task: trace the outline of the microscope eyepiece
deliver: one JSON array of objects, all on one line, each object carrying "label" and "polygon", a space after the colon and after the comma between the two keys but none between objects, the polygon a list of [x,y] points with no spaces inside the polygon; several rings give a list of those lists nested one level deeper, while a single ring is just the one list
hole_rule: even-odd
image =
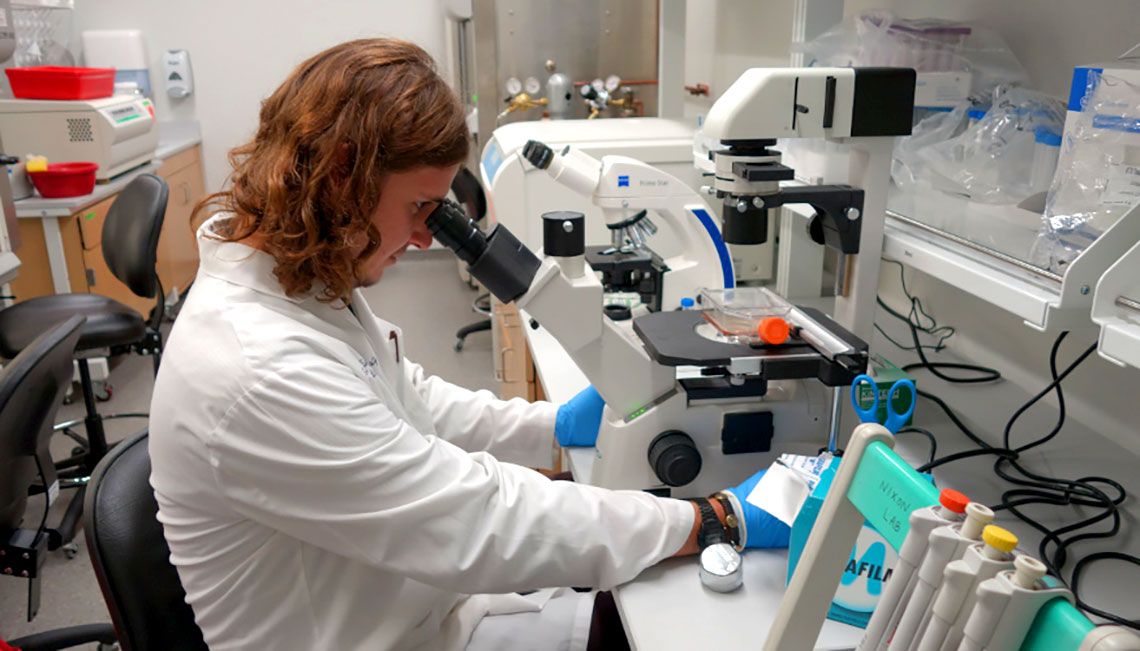
[{"label": "microscope eyepiece", "polygon": [[461,207],[450,200],[444,200],[429,214],[426,223],[433,236],[442,244],[455,252],[458,257],[466,263],[471,274],[502,302],[509,303],[526,293],[542,262],[504,226],[497,224],[489,235],[485,235],[473,221],[469,219]]},{"label": "microscope eyepiece", "polygon": [[487,238],[475,223],[470,219],[459,205],[445,198],[427,217],[426,223],[433,236],[442,244],[455,252],[457,256],[469,265],[473,264],[483,254],[487,247]]},{"label": "microscope eyepiece", "polygon": [[524,158],[533,165],[540,169],[547,169],[553,160],[554,154],[550,147],[541,142],[533,140],[529,140],[525,145],[522,151]]}]

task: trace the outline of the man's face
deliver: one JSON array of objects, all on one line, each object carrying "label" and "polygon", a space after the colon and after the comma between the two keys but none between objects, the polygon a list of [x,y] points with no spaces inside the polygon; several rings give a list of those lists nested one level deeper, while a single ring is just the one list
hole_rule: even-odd
[{"label": "man's face", "polygon": [[382,183],[379,203],[371,218],[381,236],[378,249],[360,266],[359,286],[371,286],[379,281],[385,268],[394,264],[410,245],[425,249],[432,243],[432,236],[426,225],[426,218],[442,199],[446,197],[459,166],[455,164],[447,167],[421,167],[405,172],[389,173]]}]

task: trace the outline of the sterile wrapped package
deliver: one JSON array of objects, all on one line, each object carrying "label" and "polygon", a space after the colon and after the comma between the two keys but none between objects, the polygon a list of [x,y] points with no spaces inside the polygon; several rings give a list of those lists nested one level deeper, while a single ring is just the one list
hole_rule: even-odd
[{"label": "sterile wrapped package", "polygon": [[1068,264],[1135,205],[1140,202],[1140,85],[1107,73],[1089,73],[1087,90],[1080,111],[1071,113],[1066,128],[1056,172],[1047,198],[1042,230],[1034,248],[1034,262],[1057,273],[1063,274]]},{"label": "sterile wrapped package", "polygon": [[992,106],[985,116],[953,138],[920,149],[903,147],[913,154],[910,165],[936,189],[964,196],[975,202],[999,204],[1015,204],[1040,191],[1033,183],[1033,165],[1039,130],[1060,134],[1064,121],[1064,106],[1059,100],[1035,91],[1019,87],[999,87],[994,93]]},{"label": "sterile wrapped package", "polygon": [[[993,30],[964,23],[935,19],[908,20],[900,18],[887,10],[872,10],[856,14],[809,42],[793,45],[793,51],[803,52],[807,57],[808,65],[833,66],[898,66],[914,68],[920,75],[920,86],[922,73],[965,73],[968,77],[968,94],[973,97],[988,97],[997,85],[1027,81],[1027,75],[1023,67],[999,35]],[[935,89],[919,88],[918,96],[928,95],[935,99],[946,99],[946,94]],[[953,84],[956,80],[951,78],[937,83]]]},{"label": "sterile wrapped package", "polygon": [[926,148],[947,141],[959,135],[966,129],[968,121],[968,111],[965,105],[948,111],[928,112],[915,124],[911,136],[899,139],[895,147],[891,173],[892,179],[897,187],[905,191],[914,186],[923,173],[925,162],[918,154]]}]

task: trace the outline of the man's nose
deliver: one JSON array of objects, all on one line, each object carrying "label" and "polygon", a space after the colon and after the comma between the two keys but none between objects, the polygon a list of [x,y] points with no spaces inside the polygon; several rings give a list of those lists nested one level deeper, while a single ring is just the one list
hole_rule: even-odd
[{"label": "man's nose", "polygon": [[416,225],[411,235],[410,243],[416,247],[422,249],[428,248],[432,244],[433,237],[425,222]]}]

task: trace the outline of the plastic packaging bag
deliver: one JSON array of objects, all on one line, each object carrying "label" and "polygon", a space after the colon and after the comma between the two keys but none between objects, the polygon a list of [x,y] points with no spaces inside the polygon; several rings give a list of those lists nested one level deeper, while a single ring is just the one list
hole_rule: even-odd
[{"label": "plastic packaging bag", "polygon": [[898,139],[894,152],[891,175],[894,182],[900,189],[907,190],[913,187],[924,174],[925,162],[919,153],[925,149],[958,136],[967,128],[967,107],[963,107],[943,112],[931,112],[924,116],[914,125],[911,136]]},{"label": "plastic packaging bag", "polygon": [[921,175],[935,188],[967,197],[973,201],[998,204],[1017,203],[1039,191],[1033,184],[1032,174],[1037,131],[1042,129],[1055,133],[1061,133],[1064,120],[1064,106],[1059,100],[1029,89],[999,87],[994,94],[993,105],[983,118],[953,138],[915,151],[914,159]]},{"label": "plastic packaging bag", "polygon": [[855,15],[811,41],[801,44],[793,44],[793,51],[804,52],[810,65],[831,66],[900,66],[913,68],[919,72],[966,72],[972,74],[971,97],[988,98],[997,85],[1026,82],[1028,78],[1023,67],[999,35],[992,30],[974,25],[936,19],[904,20],[885,10],[872,10]]},{"label": "plastic packaging bag", "polygon": [[1082,103],[1082,111],[1071,118],[1072,122],[1064,137],[1056,174],[1047,198],[1042,230],[1034,249],[1034,262],[1059,274],[1089,245],[1140,201],[1140,87],[1110,74],[1089,74],[1088,88]]}]

